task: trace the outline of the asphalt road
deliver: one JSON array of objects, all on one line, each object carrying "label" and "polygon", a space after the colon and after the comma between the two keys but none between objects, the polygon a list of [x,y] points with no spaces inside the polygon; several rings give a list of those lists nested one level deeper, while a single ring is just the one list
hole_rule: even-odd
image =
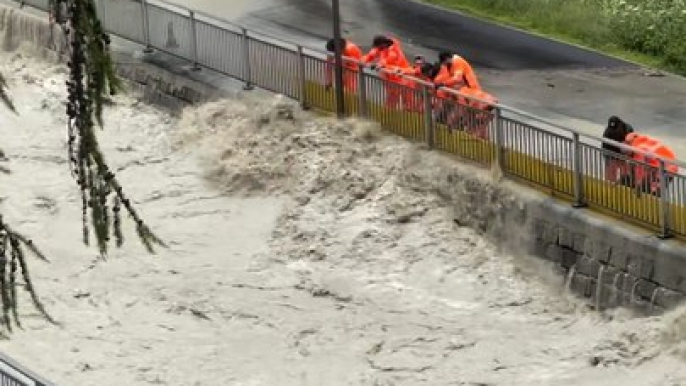
[{"label": "asphalt road", "polygon": [[[508,28],[502,27],[463,15],[428,6],[409,0],[354,0],[341,2],[344,34],[367,48],[372,36],[379,32],[390,32],[411,46],[410,51],[432,52],[446,50],[459,52],[478,68],[501,70],[547,69],[554,68],[631,67],[628,63],[590,51],[549,40]],[[325,38],[331,35],[332,10],[330,0],[281,0],[280,5],[253,12],[249,17],[262,21],[277,24],[285,30]]]}]

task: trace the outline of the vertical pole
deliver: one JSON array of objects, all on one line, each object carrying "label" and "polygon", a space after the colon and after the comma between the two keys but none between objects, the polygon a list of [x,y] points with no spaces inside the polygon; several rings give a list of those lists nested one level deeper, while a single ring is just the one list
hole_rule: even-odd
[{"label": "vertical pole", "polygon": [[367,109],[367,95],[366,80],[365,67],[363,63],[359,63],[358,68],[359,80],[358,78],[359,108],[358,115],[363,118],[368,118]]},{"label": "vertical pole", "polygon": [[248,32],[246,28],[242,28],[242,35],[243,57],[243,75],[245,83],[243,90],[251,90],[253,89],[251,76],[249,40]]},{"label": "vertical pole", "polygon": [[660,214],[660,223],[661,231],[658,237],[662,239],[667,239],[671,237],[669,216],[670,218],[670,211],[668,199],[669,196],[667,179],[669,176],[666,170],[664,159],[659,159],[659,180]]},{"label": "vertical pole", "polygon": [[336,91],[336,113],[339,118],[343,118],[345,113],[344,99],[343,78],[342,53],[343,49],[341,42],[340,19],[340,13],[339,0],[332,0],[333,20],[333,32],[335,44],[335,69]]},{"label": "vertical pole", "polygon": [[581,152],[581,148],[580,137],[579,133],[575,132],[573,134],[573,170],[574,176],[573,181],[574,195],[574,199],[573,208],[581,208],[586,206],[586,204],[583,195],[582,161]]},{"label": "vertical pole", "polygon": [[299,86],[300,104],[302,109],[304,110],[308,109],[307,103],[306,86],[306,81],[305,74],[306,76],[305,65],[305,59],[302,46],[298,45],[297,48],[297,58],[298,76]]},{"label": "vertical pole", "polygon": [[432,99],[432,94],[430,89],[427,84],[422,84],[422,96],[423,100],[424,120],[426,142],[429,148],[433,148],[435,143],[434,133]]},{"label": "vertical pole", "polygon": [[140,4],[141,4],[142,17],[143,29],[144,41],[145,47],[143,51],[144,53],[149,54],[153,52],[150,35],[150,30],[148,9],[147,0],[141,0]]},{"label": "vertical pole", "polygon": [[495,148],[494,161],[502,173],[504,174],[505,170],[504,153],[504,140],[503,125],[501,117],[502,117],[502,111],[500,107],[496,107],[494,110],[494,119],[495,125],[494,132],[494,144]]},{"label": "vertical pole", "polygon": [[189,14],[191,27],[191,57],[193,63],[192,66],[192,70],[200,70],[200,66],[198,64],[198,59],[197,36],[197,28],[195,14],[194,10],[189,10]]}]

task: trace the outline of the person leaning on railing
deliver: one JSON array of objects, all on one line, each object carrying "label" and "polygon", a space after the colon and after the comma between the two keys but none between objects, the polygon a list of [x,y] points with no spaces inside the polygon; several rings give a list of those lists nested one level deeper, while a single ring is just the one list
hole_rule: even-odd
[{"label": "person leaning on railing", "polygon": [[[359,63],[362,59],[362,51],[356,44],[349,40],[341,38],[340,43],[343,48],[342,52],[343,62],[343,78],[344,90],[353,93],[357,91]],[[325,87],[327,91],[330,89],[333,82],[333,70],[335,62],[335,59],[333,55],[329,55],[327,59]],[[335,39],[330,39],[326,44],[326,50],[334,55],[335,52]]]},{"label": "person leaning on railing", "polygon": [[384,84],[386,99],[386,106],[390,108],[398,108],[400,104],[402,94],[410,94],[404,91],[405,82],[404,77],[397,72],[411,67],[404,53],[399,40],[382,35],[376,35],[373,40],[371,49],[361,60],[366,64],[371,64],[372,70],[377,68],[385,70],[380,72],[380,78],[384,80]]},{"label": "person leaning on railing", "polygon": [[625,137],[625,143],[638,151],[629,152],[633,160],[638,162],[631,167],[631,175],[634,186],[643,192],[652,194],[660,197],[662,193],[661,190],[661,177],[660,162],[659,157],[668,162],[664,162],[665,172],[668,173],[665,183],[666,186],[673,181],[673,175],[678,174],[679,169],[678,165],[667,161],[676,161],[676,156],[673,150],[658,140],[648,136],[632,132]]},{"label": "person leaning on railing", "polygon": [[445,52],[439,53],[438,71],[434,79],[435,86],[440,89],[444,87],[455,90],[458,94],[447,93],[444,97],[458,101],[457,104],[445,103],[446,107],[444,113],[448,126],[452,128],[465,129],[471,134],[483,139],[488,139],[489,135],[488,127],[493,118],[492,111],[498,103],[497,99],[491,94],[482,89],[471,66],[465,59],[458,55]]},{"label": "person leaning on railing", "polygon": [[[420,113],[424,112],[424,100],[421,93],[422,86],[422,82],[432,84],[437,71],[435,65],[426,62],[422,56],[415,56],[413,67],[400,68],[396,70],[396,73],[404,77],[403,85],[409,90],[403,94],[405,110]],[[429,95],[432,99],[431,107],[435,107],[435,103],[433,95]],[[422,81],[417,83],[415,79]]]},{"label": "person leaning on railing", "polygon": [[[604,150],[605,172],[605,179],[610,182],[617,183],[627,186],[631,186],[630,176],[628,164],[625,160],[617,156],[622,154],[622,149],[615,145],[603,142],[601,146]],[[620,143],[624,142],[627,135],[634,132],[633,127],[617,116],[611,116],[603,133],[603,138],[609,139]]]}]

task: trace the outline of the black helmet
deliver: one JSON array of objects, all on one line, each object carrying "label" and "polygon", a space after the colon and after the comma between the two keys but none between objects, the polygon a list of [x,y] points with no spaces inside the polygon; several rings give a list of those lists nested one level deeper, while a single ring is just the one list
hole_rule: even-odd
[{"label": "black helmet", "polygon": [[389,46],[393,44],[393,41],[387,37],[383,35],[378,35],[374,37],[373,41],[372,46],[376,48],[380,48],[384,46]]},{"label": "black helmet", "polygon": [[[326,46],[326,50],[330,52],[335,52],[335,39],[331,39],[327,41]],[[342,48],[345,47],[346,44],[346,40],[344,38],[340,38],[339,42]]]},{"label": "black helmet", "polygon": [[440,52],[438,57],[440,63],[444,63],[447,59],[452,58],[454,54],[450,52],[445,51],[441,51],[443,52]]},{"label": "black helmet", "polygon": [[438,68],[439,67],[434,64],[430,63],[423,63],[420,68],[421,74],[431,79],[435,78],[438,72]]}]

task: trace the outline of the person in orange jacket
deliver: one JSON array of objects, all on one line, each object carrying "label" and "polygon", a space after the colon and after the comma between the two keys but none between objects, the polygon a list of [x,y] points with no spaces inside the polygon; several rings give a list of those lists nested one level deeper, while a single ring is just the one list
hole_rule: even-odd
[{"label": "person in orange jacket", "polygon": [[[435,85],[439,89],[438,96],[445,99],[452,99],[457,101],[457,105],[448,107],[447,122],[450,127],[466,128],[471,133],[486,140],[489,136],[488,126],[493,118],[492,110],[498,102],[494,96],[482,89],[471,66],[468,62],[459,56],[442,51],[439,55],[439,64],[440,68],[434,80]],[[451,93],[446,89],[452,89],[459,93]]]},{"label": "person in orange jacket", "polygon": [[405,94],[406,100],[409,93],[405,88],[406,86],[403,76],[398,73],[406,70],[411,67],[403,51],[399,40],[382,35],[377,35],[373,40],[372,48],[361,60],[366,64],[373,64],[373,68],[377,68],[382,69],[380,76],[384,81],[387,107],[398,108],[401,100],[401,95]]},{"label": "person in orange jacket", "polygon": [[439,55],[439,61],[443,67],[441,69],[442,73],[441,75],[444,86],[458,89],[464,86],[474,89],[480,90],[481,86],[471,65],[465,59],[458,55],[448,52],[441,52]]},{"label": "person in orange jacket", "polygon": [[489,124],[493,121],[494,117],[493,111],[499,101],[493,95],[481,89],[477,89],[466,86],[464,86],[458,90],[459,94],[457,97],[460,111],[462,109],[462,126],[466,128],[470,133],[482,139],[489,139]]},{"label": "person in orange jacket", "polygon": [[640,150],[636,152],[632,152],[630,157],[639,163],[633,166],[633,180],[635,186],[644,192],[648,192],[659,197],[661,194],[661,181],[660,162],[657,156],[665,160],[665,171],[669,174],[665,183],[668,184],[673,180],[673,175],[678,174],[679,170],[678,165],[667,161],[676,161],[676,156],[673,150],[658,140],[648,136],[632,132],[627,135],[624,142],[635,149]]},{"label": "person in orange jacket", "polygon": [[[341,38],[342,53],[343,61],[343,79],[344,89],[349,92],[356,92],[358,83],[359,65],[362,61],[362,50],[355,44],[349,40]],[[335,60],[334,56],[335,52],[335,39],[330,39],[326,44],[326,50],[332,54],[327,57],[326,76],[326,88],[329,89],[333,83],[333,76]]]},{"label": "person in orange jacket", "polygon": [[[621,148],[610,143],[602,142],[601,148],[604,150],[603,155],[604,160],[605,180],[615,184],[619,184],[627,186],[631,186],[629,167],[629,162],[623,157],[618,156],[623,153]],[[613,115],[608,118],[607,124],[602,136],[607,139],[622,143],[625,141],[627,135],[634,132],[633,126],[626,122],[619,117]]]},{"label": "person in orange jacket", "polygon": [[[400,69],[396,72],[404,76],[402,84],[409,89],[403,95],[405,109],[409,111],[420,112],[424,112],[424,103],[422,87],[422,82],[418,82],[417,80],[432,84],[436,73],[436,66],[426,62],[422,56],[415,56],[414,66]],[[432,95],[432,105],[434,104]]]}]

